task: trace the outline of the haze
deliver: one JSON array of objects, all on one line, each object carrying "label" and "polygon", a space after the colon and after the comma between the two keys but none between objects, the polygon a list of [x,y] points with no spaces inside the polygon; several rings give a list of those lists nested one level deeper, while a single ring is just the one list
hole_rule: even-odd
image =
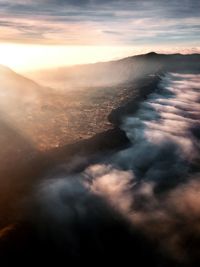
[{"label": "haze", "polygon": [[128,0],[124,1],[120,0],[114,1],[109,0],[105,1],[94,0],[74,1],[47,0],[37,1],[30,0],[26,1],[19,0],[15,1],[7,0],[0,0],[0,63],[23,72],[54,67],[103,61],[122,58],[127,56],[145,53],[152,51],[163,53],[195,53],[200,51],[199,40],[200,42],[200,21],[199,16],[200,2],[196,0],[188,1],[160,1],[154,0],[132,1]]},{"label": "haze", "polygon": [[200,122],[200,0],[14,0],[0,0],[0,258],[1,266],[93,266],[114,266],[195,267],[200,266]]}]

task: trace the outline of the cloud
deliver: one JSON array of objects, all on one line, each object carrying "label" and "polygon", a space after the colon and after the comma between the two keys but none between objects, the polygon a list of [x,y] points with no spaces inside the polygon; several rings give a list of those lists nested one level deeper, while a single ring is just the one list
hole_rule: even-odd
[{"label": "cloud", "polygon": [[121,126],[132,143],[131,147],[112,154],[102,159],[95,165],[90,165],[81,172],[59,174],[58,170],[53,171],[49,178],[38,184],[32,200],[32,206],[28,206],[27,220],[31,223],[35,234],[42,248],[50,246],[57,255],[63,255],[69,259],[79,258],[87,261],[99,254],[116,262],[120,259],[129,260],[134,256],[135,262],[146,265],[146,260],[152,263],[156,258],[156,264],[171,261],[176,264],[186,264],[190,266],[199,260],[198,246],[200,238],[199,222],[200,200],[199,193],[200,183],[198,170],[195,166],[199,160],[199,135],[194,134],[194,126],[198,132],[200,128],[199,121],[200,112],[199,107],[199,75],[170,73],[164,75],[155,91],[149,95],[147,99],[141,103],[136,113],[125,117]]},{"label": "cloud", "polygon": [[[151,1],[92,1],[54,1],[49,0],[37,2],[29,1],[0,1],[1,29],[9,31],[17,28],[18,32],[10,41],[24,42],[28,41],[46,43],[69,44],[93,44],[97,34],[98,36],[96,43],[107,45],[112,44],[135,45],[144,44],[148,42],[148,44],[165,43],[180,43],[185,42],[186,44],[190,42],[194,43],[199,40],[199,16],[198,11],[200,7],[199,1],[171,1],[167,4],[166,2],[153,0]],[[87,27],[92,28],[91,32],[86,34],[86,41],[81,31],[74,29],[76,25],[82,24],[85,32]],[[63,34],[57,36],[55,32],[46,38],[52,27]],[[73,30],[73,32],[76,37],[64,38],[72,34],[69,30],[70,26]],[[28,28],[29,24],[34,30],[27,29],[26,35],[22,28]],[[5,35],[1,34],[1,41],[8,41]],[[10,21],[16,26],[8,25]]]},{"label": "cloud", "polygon": [[[98,263],[108,262],[117,263],[121,260],[124,264],[131,261],[138,265],[143,266],[151,265],[156,266],[181,266],[198,266],[200,261],[199,253],[200,231],[199,223],[200,203],[199,191],[200,187],[199,159],[200,148],[199,99],[200,93],[199,86],[200,74],[189,74],[167,73],[161,77],[155,89],[144,101],[140,103],[136,112],[125,116],[120,126],[125,132],[131,143],[130,147],[95,159],[96,164],[91,163],[90,159],[85,159],[76,157],[75,160],[48,172],[48,176],[38,182],[25,205],[23,200],[23,213],[20,220],[23,230],[16,225],[10,225],[0,230],[0,245],[4,249],[5,243],[10,245],[9,256],[16,250],[15,243],[20,247],[18,255],[23,259],[27,254],[30,259],[44,259],[46,264],[54,260],[58,263],[65,261],[82,264],[86,262],[93,266],[98,258]],[[21,236],[26,236],[25,241]],[[28,230],[24,227],[28,225]]]}]

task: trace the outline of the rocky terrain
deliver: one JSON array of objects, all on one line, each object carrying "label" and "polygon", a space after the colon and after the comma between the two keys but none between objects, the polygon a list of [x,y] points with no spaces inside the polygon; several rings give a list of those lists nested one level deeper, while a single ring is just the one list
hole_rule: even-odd
[{"label": "rocky terrain", "polygon": [[[199,261],[196,244],[199,240],[198,233],[198,195],[193,187],[198,186],[199,160],[199,85],[200,55],[161,55],[153,53],[113,62],[74,67],[69,70],[64,68],[58,73],[62,87],[53,89],[53,81],[42,86],[4,67],[0,68],[1,88],[1,117],[0,121],[1,131],[0,141],[1,147],[0,184],[0,251],[1,259],[9,264],[10,254],[20,265],[31,259],[34,263],[55,264],[63,262],[66,258],[69,264],[84,264],[94,265],[94,260],[98,258],[100,263],[128,263],[132,258],[134,249],[134,261],[142,266],[149,264],[156,266],[195,266]],[[63,85],[67,80],[74,91],[66,89]],[[189,216],[186,211],[189,206],[191,210]],[[57,73],[52,70],[56,82]],[[185,220],[190,230],[186,230]]]}]

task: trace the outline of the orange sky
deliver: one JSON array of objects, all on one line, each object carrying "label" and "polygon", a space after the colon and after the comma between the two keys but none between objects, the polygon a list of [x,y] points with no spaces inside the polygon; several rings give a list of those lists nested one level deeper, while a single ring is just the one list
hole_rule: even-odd
[{"label": "orange sky", "polygon": [[161,53],[166,53],[177,52],[186,53],[199,52],[200,48],[193,48],[177,47],[172,51],[166,47],[145,47],[123,46],[84,46],[52,45],[21,44],[9,43],[0,44],[0,64],[5,65],[11,68],[16,71],[24,73],[41,69],[45,69],[63,66],[78,64],[93,63],[101,61],[107,61],[121,58],[138,54],[146,53],[150,51],[155,51]]},{"label": "orange sky", "polygon": [[38,1],[28,0],[0,0],[0,63],[8,66],[18,71],[30,71],[43,68],[50,68],[63,65],[69,65],[95,62],[121,58],[128,56],[152,51],[170,53],[176,52],[187,53],[200,52],[200,18],[199,14],[200,6],[200,1],[196,0],[181,0],[173,1],[143,0],[139,1],[135,0],[119,0],[115,1],[111,0],[42,0]]}]

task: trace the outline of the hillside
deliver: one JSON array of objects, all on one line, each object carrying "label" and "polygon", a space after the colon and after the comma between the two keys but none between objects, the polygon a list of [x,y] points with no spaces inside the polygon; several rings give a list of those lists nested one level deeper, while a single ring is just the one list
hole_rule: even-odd
[{"label": "hillside", "polygon": [[185,55],[179,54],[159,54],[152,52],[147,54],[129,57],[119,60],[94,64],[80,65],[69,67],[63,67],[55,69],[45,70],[38,72],[26,74],[44,85],[69,90],[79,89],[85,87],[110,86],[133,81],[136,79],[141,78],[147,75],[150,75],[156,72],[167,71],[178,72],[196,71],[200,71],[200,55],[198,54]]},{"label": "hillside", "polygon": [[[101,255],[102,265],[107,258],[117,263],[121,260],[129,262],[133,259],[133,247],[136,252],[137,262],[149,261],[155,266],[198,266],[199,260],[198,247],[192,241],[200,239],[198,230],[199,208],[199,178],[200,164],[199,139],[200,135],[199,118],[199,55],[184,56],[180,55],[167,56],[152,53],[111,63],[103,63],[107,72],[109,64],[121,66],[124,72],[132,71],[130,66],[134,63],[138,73],[142,63],[148,70],[116,84],[96,86],[88,85],[81,88],[73,86],[74,90],[49,89],[45,94],[39,94],[39,104],[29,101],[28,110],[22,100],[14,110],[21,115],[10,120],[2,112],[1,127],[1,140],[0,196],[0,254],[3,259],[9,259],[8,255],[13,255],[17,260],[27,262],[30,258],[43,260],[44,264],[61,263],[67,258],[73,264],[79,255],[78,261],[93,265],[95,259]],[[177,251],[187,256],[188,264],[184,265],[177,260]],[[87,69],[97,65],[88,65],[80,67]],[[5,70],[6,74],[12,76],[12,72]],[[169,244],[173,246],[174,250],[169,250]],[[13,86],[13,91],[21,90]],[[2,86],[1,91],[7,93]],[[149,258],[143,257],[145,253]],[[40,87],[41,93],[44,87]]]}]

